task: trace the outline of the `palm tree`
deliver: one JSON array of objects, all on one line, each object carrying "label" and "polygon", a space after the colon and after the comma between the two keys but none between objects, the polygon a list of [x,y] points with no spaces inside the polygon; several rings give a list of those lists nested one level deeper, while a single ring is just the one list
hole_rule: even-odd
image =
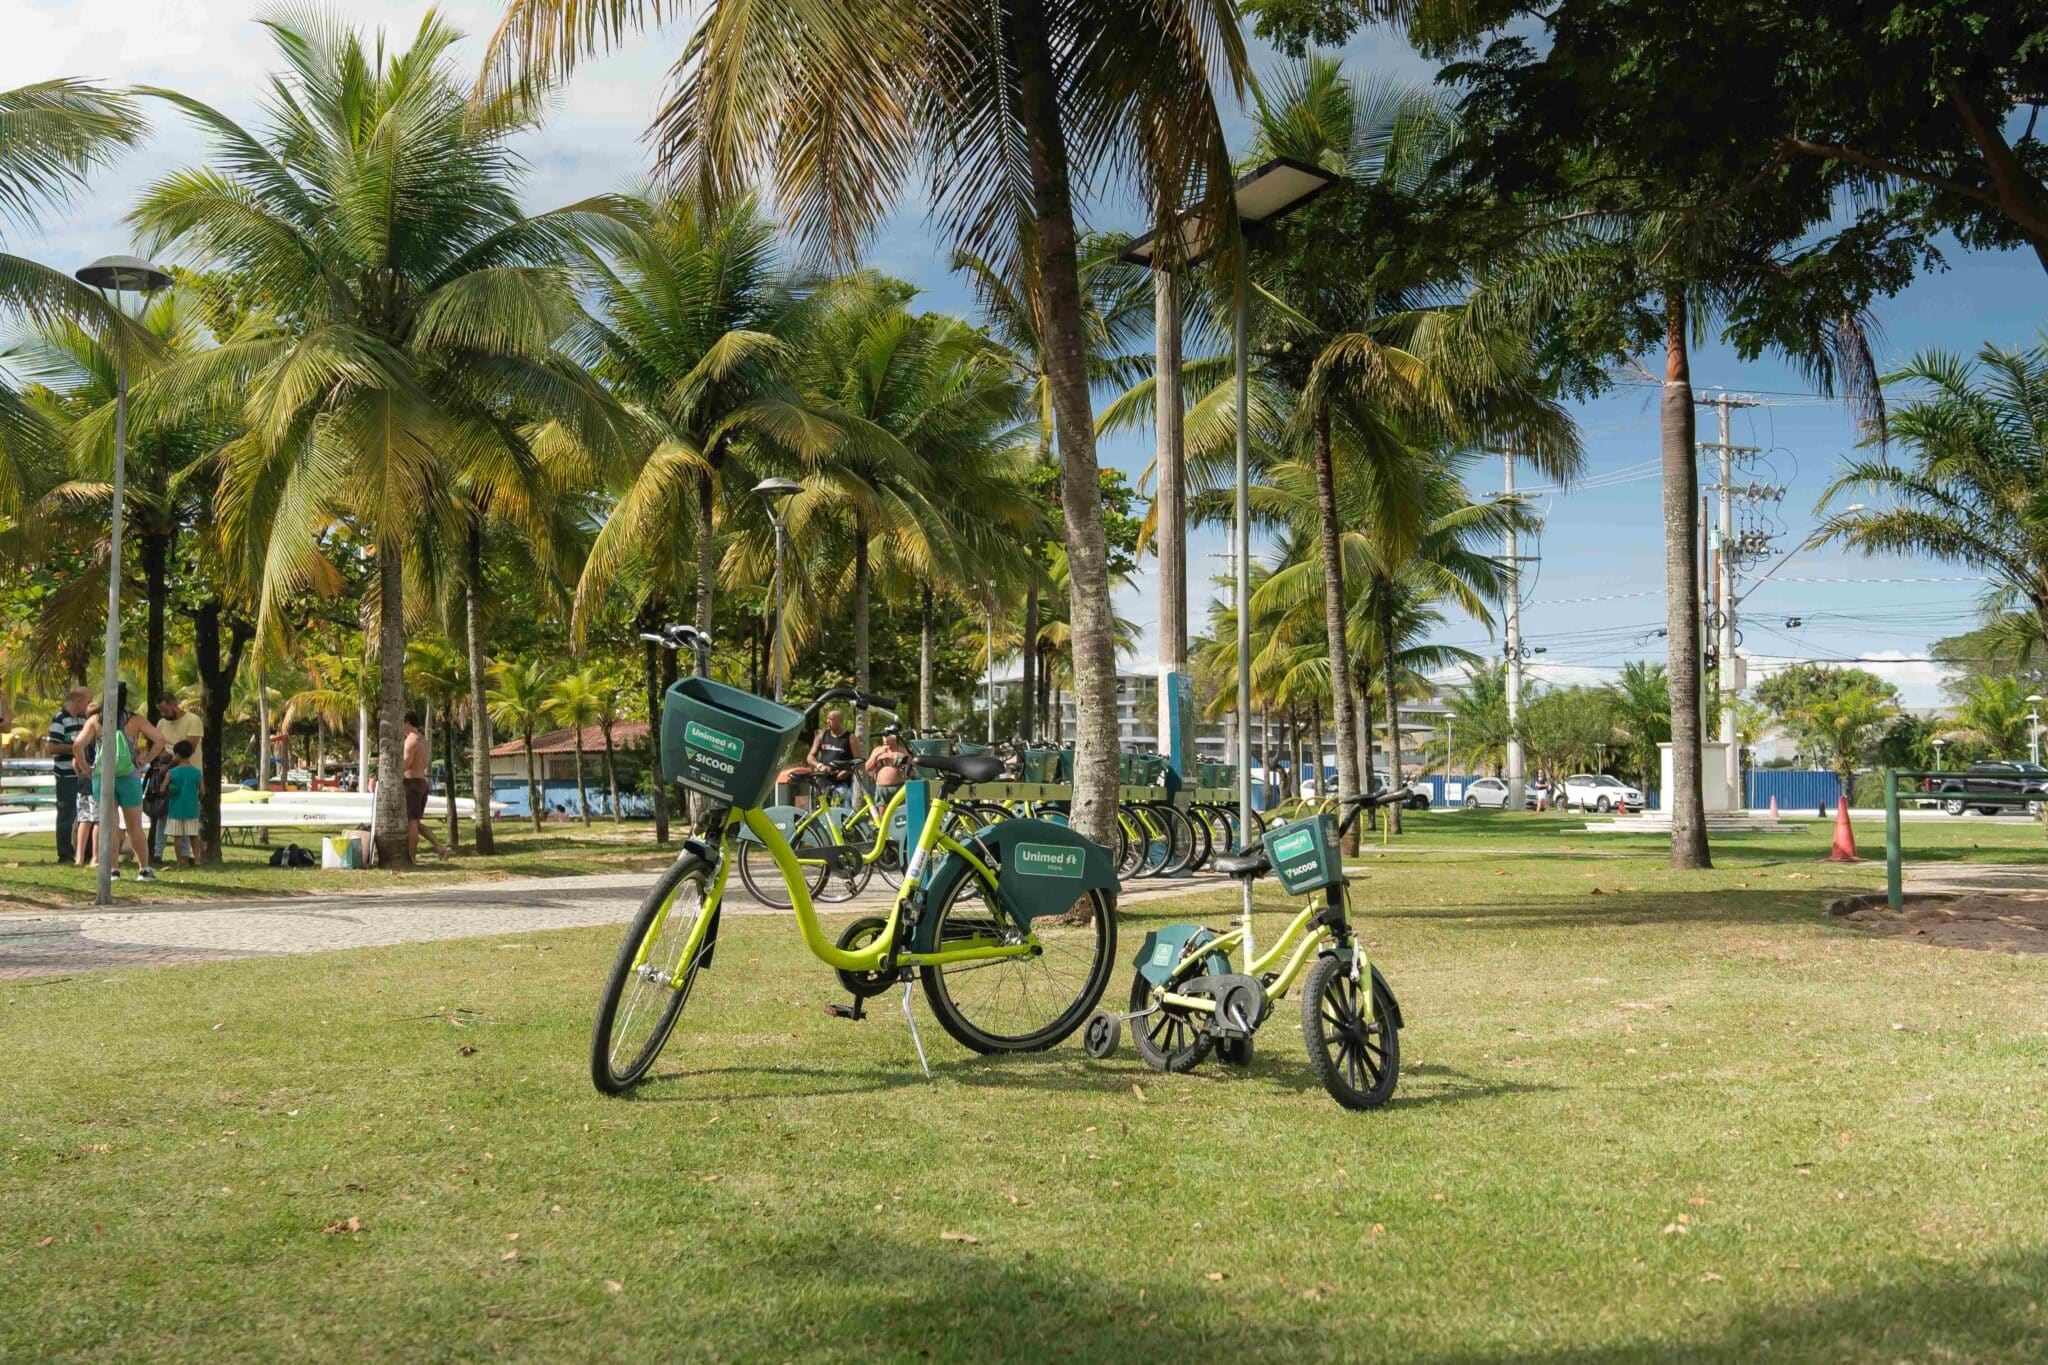
[{"label": "palm tree", "polygon": [[585,749],[583,739],[585,728],[596,724],[604,708],[605,689],[594,668],[587,668],[581,671],[566,674],[554,683],[551,694],[552,714],[561,723],[572,729],[580,817],[586,828],[590,823],[590,813],[584,776]]},{"label": "palm tree", "polygon": [[1452,692],[1446,705],[1448,723],[1443,754],[1446,764],[1464,772],[1498,772],[1504,764],[1510,731],[1506,702],[1507,694],[1506,669],[1503,664],[1489,664],[1470,669],[1464,686]]},{"label": "palm tree", "polygon": [[1625,663],[1617,680],[1609,685],[1615,726],[1627,751],[1627,762],[1638,779],[1646,788],[1656,781],[1661,770],[1660,745],[1669,742],[1671,733],[1671,695],[1665,668],[1653,662],[1634,660]]},{"label": "palm tree", "polygon": [[[220,505],[229,539],[244,547],[264,615],[315,578],[325,530],[340,521],[361,527],[376,570],[380,697],[378,751],[384,773],[401,769],[408,564],[428,527],[455,521],[455,492],[475,480],[522,477],[534,458],[505,414],[536,409],[569,426],[593,449],[616,444],[619,414],[605,393],[555,348],[579,310],[563,259],[569,238],[612,227],[619,206],[605,199],[530,218],[519,207],[513,135],[535,124],[542,104],[532,88],[471,106],[444,60],[459,34],[431,13],[403,51],[368,45],[359,33],[322,22],[270,22],[285,70],[264,102],[269,126],[254,134],[205,104],[166,90],[149,90],[193,119],[216,146],[216,165],[173,173],[146,193],[132,220],[161,245],[177,245],[242,276],[270,302],[274,316],[252,318],[217,348],[167,370],[167,387],[203,393],[231,375],[246,385],[247,434],[226,447]],[[386,780],[379,785],[375,820],[381,864],[407,864],[402,783]]]},{"label": "palm tree", "polygon": [[496,684],[489,693],[493,719],[519,732],[526,761],[528,793],[534,829],[537,833],[542,827],[542,801],[533,742],[535,731],[551,723],[558,713],[554,694],[555,678],[545,664],[538,660],[501,662],[496,668]]},{"label": "palm tree", "polygon": [[2032,629],[2004,628],[2019,643],[2039,638],[2048,626],[2048,510],[2039,493],[2048,482],[2048,436],[2038,418],[2048,400],[2048,340],[2024,350],[1985,345],[1972,362],[1945,351],[1922,352],[1884,382],[1922,384],[1931,391],[1902,404],[1889,419],[1889,435],[1912,457],[1905,463],[1881,456],[1849,462],[1824,495],[1823,504],[1848,491],[1883,494],[1886,505],[1836,513],[1822,524],[1825,535],[1869,554],[1904,553],[1968,567],[1991,579],[1994,610],[2031,614]]},{"label": "palm tree", "polygon": [[1956,711],[1955,724],[1985,745],[1990,756],[1997,758],[2015,758],[2027,752],[2031,731],[2030,710],[2024,684],[2014,676],[1981,676],[1973,680]]},{"label": "palm tree", "polygon": [[1829,752],[1845,800],[1851,797],[1855,767],[1877,731],[1899,714],[1897,704],[1860,686],[1852,686],[1832,695],[1819,698],[1798,709],[1791,718],[1800,729]]},{"label": "palm tree", "polygon": [[[84,185],[91,174],[138,141],[144,128],[129,97],[74,80],[57,79],[0,91],[0,218],[26,228],[34,223],[37,209],[62,202]],[[89,319],[101,325],[119,325],[118,317],[97,294],[65,273],[0,250],[0,312],[47,324],[64,317]],[[53,458],[58,445],[54,434],[10,386],[0,381],[0,514],[14,514],[30,463]]]},{"label": "palm tree", "polygon": [[[783,0],[762,5],[715,0],[703,8],[657,128],[663,162],[725,195],[767,169],[803,243],[846,251],[878,225],[920,158],[935,168],[936,214],[957,245],[971,250],[1010,249],[1020,218],[1034,222],[1039,307],[1058,445],[1069,566],[1079,728],[1073,817],[1078,828],[1099,841],[1112,835],[1118,778],[1114,627],[1086,354],[1074,184],[1121,172],[1138,181],[1142,203],[1180,204],[1201,194],[1213,222],[1228,222],[1229,165],[1211,82],[1212,69],[1233,89],[1242,86],[1248,62],[1232,10],[1197,1],[1142,10],[1033,0],[903,6],[884,0]],[[493,44],[485,82],[516,85],[529,72],[565,72],[582,54],[607,48],[665,10],[651,0],[619,0],[595,9],[572,0],[513,0]]]},{"label": "palm tree", "polygon": [[[459,842],[455,782],[456,762],[455,740],[457,703],[468,695],[469,682],[463,653],[444,637],[418,638],[409,643],[406,670],[410,682],[440,716],[444,765],[446,772],[446,809],[451,853]],[[473,806],[480,811],[489,804],[488,787],[474,792]]]}]

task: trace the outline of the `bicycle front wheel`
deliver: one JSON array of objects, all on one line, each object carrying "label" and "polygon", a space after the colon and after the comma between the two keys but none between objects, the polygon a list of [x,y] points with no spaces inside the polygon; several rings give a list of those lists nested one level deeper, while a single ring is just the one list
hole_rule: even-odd
[{"label": "bicycle front wheel", "polygon": [[[1077,900],[1065,917],[1039,919],[1032,925],[1042,950],[1031,956],[977,960],[922,968],[922,979],[932,1011],[943,1028],[962,1045],[982,1054],[1046,1050],[1077,1029],[1099,1002],[1112,970],[1116,938],[1115,912],[1108,897],[1093,890]],[[1022,940],[1009,916],[991,904],[977,876],[962,876],[938,907],[938,944],[983,936],[1014,942]]]},{"label": "bicycle front wheel", "polygon": [[643,1078],[667,1042],[709,951],[709,942],[703,943],[687,964],[683,958],[709,903],[712,865],[694,852],[685,853],[663,874],[640,907],[619,950],[600,1003],[592,1040],[591,1073],[596,1088],[606,1094],[621,1094]]},{"label": "bicycle front wheel", "polygon": [[[748,837],[738,841],[739,869],[742,880],[751,896],[763,904],[780,909],[792,909],[791,893],[768,847]],[[819,820],[800,826],[791,843],[799,861],[808,892],[814,901],[820,899],[827,877],[826,865],[819,859],[831,840]]]}]

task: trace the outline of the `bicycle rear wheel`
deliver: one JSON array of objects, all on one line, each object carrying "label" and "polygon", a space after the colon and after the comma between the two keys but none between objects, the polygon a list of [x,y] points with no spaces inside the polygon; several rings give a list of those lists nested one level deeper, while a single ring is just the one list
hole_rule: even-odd
[{"label": "bicycle rear wheel", "polygon": [[[1079,899],[1065,917],[1039,919],[1032,925],[1042,950],[1033,956],[972,961],[922,968],[922,979],[932,1011],[943,1028],[962,1045],[982,1054],[1044,1050],[1063,1040],[1079,1026],[1099,1002],[1112,970],[1116,939],[1115,911],[1108,897],[1093,890]],[[937,908],[939,945],[971,937],[997,937],[1008,943],[1022,940],[1009,916],[991,904],[977,875],[960,877]]]},{"label": "bicycle rear wheel", "polygon": [[601,999],[592,1039],[591,1070],[594,1086],[604,1094],[621,1094],[643,1078],[665,1045],[688,998],[699,970],[709,957],[709,937],[688,964],[681,960],[706,910],[713,866],[693,851],[682,855],[660,878],[641,905],[620,948]]}]

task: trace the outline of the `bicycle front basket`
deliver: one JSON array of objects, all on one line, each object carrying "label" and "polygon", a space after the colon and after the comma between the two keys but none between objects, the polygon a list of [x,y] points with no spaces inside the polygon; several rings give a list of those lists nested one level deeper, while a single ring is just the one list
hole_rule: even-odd
[{"label": "bicycle front basket", "polygon": [[952,740],[940,737],[938,738],[914,738],[907,741],[907,746],[914,755],[923,756],[946,756],[953,752]]},{"label": "bicycle front basket", "polygon": [[1283,887],[1289,894],[1302,895],[1340,883],[1344,880],[1334,818],[1326,813],[1278,825],[1261,836],[1265,851]]},{"label": "bicycle front basket", "polygon": [[758,807],[768,798],[783,757],[804,722],[802,713],[730,686],[693,676],[681,679],[669,689],[663,706],[662,757],[664,772],[687,788],[743,808]]}]

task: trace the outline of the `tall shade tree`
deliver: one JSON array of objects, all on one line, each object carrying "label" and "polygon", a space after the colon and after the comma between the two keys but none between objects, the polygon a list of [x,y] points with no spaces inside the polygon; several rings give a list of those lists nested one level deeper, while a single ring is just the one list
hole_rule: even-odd
[{"label": "tall shade tree", "polygon": [[[459,34],[431,13],[402,51],[320,17],[267,19],[284,70],[269,83],[260,134],[186,95],[149,90],[190,117],[214,145],[214,164],[173,173],[148,190],[132,219],[152,239],[244,276],[277,310],[181,368],[183,383],[204,390],[224,374],[245,375],[247,435],[226,448],[220,502],[224,524],[261,574],[261,611],[317,578],[324,530],[339,521],[355,525],[374,551],[381,678],[377,746],[381,772],[402,769],[407,563],[427,527],[454,518],[454,489],[480,479],[521,477],[534,457],[505,414],[523,409],[545,411],[597,448],[612,443],[617,411],[600,387],[555,348],[579,310],[563,255],[579,234],[611,228],[615,203],[598,199],[530,218],[516,200],[519,162],[509,140],[536,122],[541,102],[530,88],[471,105],[446,60]],[[379,785],[374,818],[380,863],[408,864],[403,784]]]},{"label": "tall shade tree", "polygon": [[[1885,381],[1925,385],[1926,393],[1901,405],[1890,418],[1890,434],[1908,458],[1898,461],[1883,455],[1851,461],[1841,470],[1823,498],[1823,506],[1848,493],[1878,494],[1869,508],[1836,512],[1821,527],[1829,537],[1867,554],[1904,554],[1928,557],[1984,573],[1991,582],[1991,607],[2007,621],[2001,630],[2023,658],[2048,627],[2048,423],[2048,341],[2021,350],[1986,345],[1972,361],[1942,350],[1922,353]],[[2016,612],[2032,618],[2031,628],[2017,626],[2010,618]]]},{"label": "tall shade tree", "polygon": [[[1201,197],[1218,223],[1228,223],[1229,166],[1212,81],[1240,88],[1247,60],[1232,8],[1205,0],[999,0],[993,5],[954,0],[907,6],[889,0],[711,0],[677,65],[677,83],[654,129],[663,162],[728,197],[764,173],[771,178],[802,242],[845,252],[878,227],[922,161],[937,197],[934,214],[957,245],[979,252],[1015,250],[1017,222],[1033,221],[1037,285],[1058,447],[1070,579],[1078,729],[1074,819],[1079,829],[1101,841],[1111,836],[1119,775],[1114,627],[1083,324],[1075,186],[1125,179],[1146,204],[1180,204]],[[492,47],[484,89],[534,72],[558,74],[667,12],[656,0],[620,0],[595,8],[578,0],[513,0]]]},{"label": "tall shade tree", "polygon": [[[456,789],[456,753],[455,742],[457,705],[470,694],[465,655],[445,638],[417,638],[408,643],[407,674],[410,683],[428,702],[440,720],[445,779],[445,804],[451,852],[460,844]],[[476,791],[473,809],[483,812],[490,802],[488,785]]]},{"label": "tall shade tree", "polygon": [[[63,203],[86,183],[90,175],[139,139],[143,128],[131,98],[83,82],[58,79],[0,91],[0,222],[32,226],[39,210]],[[0,237],[0,316],[26,317],[45,324],[67,316],[105,323],[115,321],[99,296],[65,272],[7,252]],[[53,453],[53,434],[10,385],[0,381],[0,515],[16,513],[27,465]]]}]

